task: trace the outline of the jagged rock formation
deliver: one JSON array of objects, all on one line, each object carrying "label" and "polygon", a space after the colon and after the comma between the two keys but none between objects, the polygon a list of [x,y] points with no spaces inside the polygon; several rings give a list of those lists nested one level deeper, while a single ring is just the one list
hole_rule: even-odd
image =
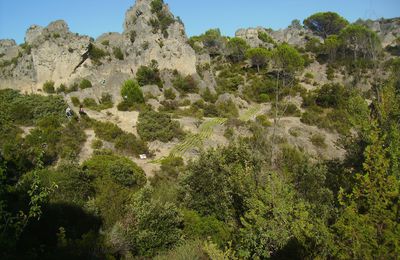
[{"label": "jagged rock formation", "polygon": [[[170,13],[167,5],[163,5],[160,13],[169,19],[168,24],[162,24],[159,20],[159,14],[154,12],[151,7],[152,0],[137,0],[136,4],[127,11],[125,20],[123,33],[105,33],[95,41],[87,36],[83,36],[70,32],[67,23],[61,20],[50,23],[47,27],[33,25],[27,31],[24,45],[18,47],[13,40],[0,40],[0,88],[12,87],[23,90],[34,91],[40,89],[45,81],[50,80],[54,81],[56,85],[63,84],[68,85],[83,78],[89,78],[95,86],[110,88],[119,88],[122,79],[131,77],[141,65],[149,65],[152,60],[156,60],[160,70],[168,69],[177,70],[185,75],[196,74],[196,54],[188,44],[183,24]],[[93,60],[90,54],[91,49],[103,51],[103,55]],[[112,75],[119,74],[117,79]],[[117,50],[120,55],[115,55]]]},{"label": "jagged rock formation", "polygon": [[263,41],[259,38],[259,33],[264,33],[270,36],[275,42],[280,43],[286,42],[292,45],[300,46],[304,46],[307,41],[307,37],[316,37],[311,31],[302,27],[297,24],[293,24],[289,26],[289,27],[275,31],[271,29],[267,29],[262,27],[242,29],[236,30],[235,36],[246,40],[251,47],[257,47],[261,46],[268,47],[272,47],[272,43],[267,43]]},{"label": "jagged rock formation", "polygon": [[156,60],[160,69],[176,69],[186,75],[196,73],[196,59],[194,50],[187,44],[187,38],[183,24],[176,19],[165,4],[160,12],[165,16],[171,18],[170,24],[167,28],[163,29],[163,22],[159,20],[156,14],[151,9],[151,4],[152,0],[137,0],[135,6],[129,9],[126,14],[124,25],[124,30],[123,35],[127,41],[127,52],[133,55],[135,64],[150,64],[151,60]]},{"label": "jagged rock formation", "polygon": [[381,40],[383,48],[389,45],[395,44],[395,40],[399,37],[400,33],[400,18],[384,19],[383,18],[375,21],[370,20],[362,21],[364,20],[359,20],[355,23],[359,23],[364,25],[368,27],[377,33]]}]

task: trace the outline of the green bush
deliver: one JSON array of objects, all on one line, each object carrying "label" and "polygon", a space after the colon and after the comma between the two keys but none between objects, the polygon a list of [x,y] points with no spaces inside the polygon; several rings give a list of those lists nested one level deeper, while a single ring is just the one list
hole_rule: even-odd
[{"label": "green bush", "polygon": [[129,133],[124,133],[116,138],[115,141],[115,148],[119,151],[132,155],[137,156],[137,157],[141,154],[148,154],[149,152],[146,143],[139,139],[133,134]]},{"label": "green bush", "polygon": [[348,98],[349,94],[342,85],[334,83],[330,84],[326,84],[322,86],[322,88],[317,91],[317,95],[315,100],[316,104],[322,107],[327,108],[329,107],[334,108],[338,108],[344,104]]},{"label": "green bush", "polygon": [[79,107],[81,104],[81,103],[78,97],[72,96],[70,97],[71,101],[75,107]]},{"label": "green bush", "polygon": [[69,88],[66,89],[65,93],[69,93],[73,92],[78,91],[79,87],[79,85],[76,81],[75,83],[72,83]]},{"label": "green bush", "polygon": [[124,60],[124,55],[122,51],[121,52],[121,48],[117,47],[114,47],[113,49],[113,53],[115,57],[116,58],[120,60]]},{"label": "green bush", "polygon": [[117,106],[118,111],[131,111],[132,109],[132,104],[129,102],[124,100],[120,102]]},{"label": "green bush", "polygon": [[184,210],[183,213],[184,224],[184,228],[183,232],[188,238],[193,239],[200,239],[204,240],[209,239],[220,246],[224,246],[226,242],[228,242],[230,238],[230,230],[229,226],[225,223],[217,219],[213,216],[207,216],[201,217],[196,211],[190,210]]},{"label": "green bush", "polygon": [[139,67],[139,68],[136,74],[136,79],[140,86],[151,85],[156,85],[162,88],[163,86],[160,76],[159,71],[155,62],[153,62],[153,63],[150,67],[144,66]]},{"label": "green bush", "polygon": [[327,146],[325,142],[325,136],[321,134],[313,134],[310,138],[310,142],[311,140],[312,144],[320,148],[326,148]]},{"label": "green bush", "polygon": [[100,65],[102,64],[101,61],[102,58],[108,55],[108,53],[102,49],[95,46],[96,45],[90,44],[89,47],[89,57],[94,64],[96,65]]},{"label": "green bush", "polygon": [[109,122],[104,122],[97,121],[93,122],[93,127],[97,137],[102,139],[106,141],[113,142],[120,136],[124,134],[124,132],[117,126],[116,125]]},{"label": "green bush", "polygon": [[198,86],[196,81],[193,77],[189,75],[185,77],[182,77],[182,76],[178,74],[173,81],[173,86],[179,91],[183,93],[197,93],[198,91]]},{"label": "green bush", "polygon": [[98,105],[96,101],[92,98],[84,98],[83,103],[84,106],[95,110],[95,109],[97,106]]},{"label": "green bush", "polygon": [[126,80],[123,84],[121,90],[121,94],[127,104],[140,103],[144,103],[144,99],[143,94],[137,82],[133,80]]},{"label": "green bush", "polygon": [[92,84],[90,80],[86,79],[82,79],[80,82],[79,87],[81,89],[92,88]]},{"label": "green bush", "polygon": [[55,87],[54,89],[55,82],[53,81],[46,81],[43,85],[43,91],[47,93],[51,94],[55,93]]},{"label": "green bush", "polygon": [[222,102],[216,105],[216,110],[217,108],[218,114],[222,117],[238,117],[239,113],[239,112],[234,102],[230,99],[225,102]]},{"label": "green bush", "polygon": [[168,89],[164,89],[164,95],[165,99],[166,99],[169,100],[167,99],[174,100],[176,97],[176,95],[174,91],[172,91],[174,90],[170,88]]},{"label": "green bush", "polygon": [[90,175],[96,178],[108,178],[112,180],[116,183],[128,187],[142,187],[146,183],[146,179],[144,171],[135,163],[127,158],[114,155],[94,155],[88,160],[84,162],[83,166],[87,171]]},{"label": "green bush", "polygon": [[262,31],[258,32],[258,38],[265,43],[276,44],[272,37],[265,32],[260,32]]},{"label": "green bush", "polygon": [[17,124],[26,125],[32,125],[38,120],[45,117],[52,115],[56,116],[61,119],[64,119],[65,113],[65,109],[67,105],[62,98],[63,97],[52,95],[48,96],[36,95],[21,95],[18,91],[7,89],[3,90],[0,90],[0,119],[2,115]]},{"label": "green bush", "polygon": [[159,140],[163,142],[167,142],[175,138],[183,138],[184,134],[178,122],[171,119],[171,116],[165,113],[160,113],[153,111],[145,111],[140,113],[138,121],[137,128],[138,133],[143,140],[150,141]]},{"label": "green bush", "polygon": [[91,147],[94,149],[101,149],[103,146],[103,142],[101,141],[102,140],[96,139],[92,141]]},{"label": "green bush", "polygon": [[272,124],[268,119],[267,115],[258,115],[256,118],[256,122],[257,122],[262,125],[262,126],[267,127],[271,126]]},{"label": "green bush", "polygon": [[64,84],[60,84],[59,88],[57,88],[56,92],[59,93],[63,93],[67,92],[67,88]]}]

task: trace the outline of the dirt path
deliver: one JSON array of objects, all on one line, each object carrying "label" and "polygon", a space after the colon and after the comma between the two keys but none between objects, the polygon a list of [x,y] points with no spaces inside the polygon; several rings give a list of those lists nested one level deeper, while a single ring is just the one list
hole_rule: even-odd
[{"label": "dirt path", "polygon": [[84,162],[86,160],[90,158],[93,153],[93,148],[91,147],[92,143],[95,138],[95,134],[94,130],[90,129],[86,130],[85,129],[85,133],[87,137],[87,138],[83,146],[79,155],[79,162],[80,164]]}]

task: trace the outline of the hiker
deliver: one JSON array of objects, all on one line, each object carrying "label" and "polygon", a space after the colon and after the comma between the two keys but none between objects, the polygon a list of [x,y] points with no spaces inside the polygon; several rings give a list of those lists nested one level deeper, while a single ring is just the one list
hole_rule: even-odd
[{"label": "hiker", "polygon": [[66,112],[65,110],[67,118],[69,118],[69,119],[73,116],[71,108],[69,106],[66,108]]},{"label": "hiker", "polygon": [[86,116],[87,115],[85,111],[84,113],[83,106],[84,105],[80,105],[79,114],[82,116]]}]

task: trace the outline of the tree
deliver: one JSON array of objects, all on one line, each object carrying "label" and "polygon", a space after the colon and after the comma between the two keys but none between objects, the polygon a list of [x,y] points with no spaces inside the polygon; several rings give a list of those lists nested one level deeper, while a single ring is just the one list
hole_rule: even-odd
[{"label": "tree", "polygon": [[213,56],[220,55],[223,53],[225,46],[225,40],[222,36],[220,31],[217,27],[217,29],[211,29],[207,31],[202,35],[201,36],[203,43],[204,46],[207,50],[209,54]]},{"label": "tree", "polygon": [[257,67],[257,71],[259,72],[260,71],[260,67],[267,65],[268,61],[268,60],[271,56],[271,54],[267,49],[263,48],[252,48],[247,51],[246,55],[250,60],[252,65]]},{"label": "tree", "polygon": [[143,94],[137,82],[133,80],[126,80],[123,84],[121,90],[121,94],[125,101],[131,104],[134,103],[144,103],[144,99]]},{"label": "tree", "polygon": [[343,44],[344,50],[353,54],[353,60],[356,61],[360,58],[371,60],[376,60],[378,54],[381,48],[381,44],[379,38],[376,33],[369,29],[363,26],[359,25],[349,25],[340,32],[339,38]]},{"label": "tree", "polygon": [[235,62],[239,62],[245,59],[246,55],[246,52],[249,47],[247,43],[244,39],[236,37],[230,39],[227,45],[228,55],[234,63]]},{"label": "tree", "polygon": [[218,219],[224,221],[234,220],[239,221],[246,210],[246,202],[252,195],[254,188],[257,186],[258,180],[263,177],[258,176],[260,162],[253,155],[248,146],[243,143],[239,143],[222,149],[212,150],[202,153],[197,161],[193,162],[188,165],[187,172],[182,181],[182,191],[180,195],[182,203],[190,209],[195,210],[203,216],[214,216]]},{"label": "tree", "polygon": [[323,46],[323,48],[325,52],[329,57],[329,59],[331,62],[336,60],[337,56],[337,53],[341,45],[341,42],[338,36],[336,35],[329,35],[325,40]]},{"label": "tree", "polygon": [[276,73],[275,98],[275,107],[274,128],[272,136],[272,144],[271,155],[270,159],[272,164],[276,155],[275,137],[276,129],[281,117],[284,115],[288,107],[289,102],[282,106],[279,104],[279,100],[281,93],[281,88],[288,88],[292,87],[295,79],[296,73],[302,70],[304,65],[304,60],[300,54],[296,49],[285,43],[276,47],[272,53],[272,59]]},{"label": "tree", "polygon": [[130,206],[127,214],[123,220],[115,224],[109,237],[109,241],[115,250],[121,253],[126,250],[131,251],[134,255],[151,257],[161,250],[167,250],[172,248],[181,240],[182,228],[182,217],[175,205],[168,203],[161,203],[160,201],[152,199],[151,194],[153,190],[149,187],[145,187],[135,196]]},{"label": "tree", "polygon": [[334,34],[338,34],[341,30],[349,24],[347,20],[340,16],[336,13],[332,12],[321,12],[314,14],[309,17],[303,21],[304,26],[311,30],[316,34],[324,38],[326,38],[330,35]]},{"label": "tree", "polygon": [[365,153],[364,171],[356,175],[356,184],[351,193],[347,195],[342,191],[339,197],[339,201],[344,207],[338,220],[333,227],[337,240],[335,256],[339,258],[358,258],[395,259],[400,253],[400,247],[399,243],[400,233],[399,208],[399,193],[400,181],[396,172],[391,171],[390,154],[390,149],[384,145],[384,140],[381,132],[378,128],[376,122],[372,122],[373,127],[369,137],[371,144],[366,148]]}]

